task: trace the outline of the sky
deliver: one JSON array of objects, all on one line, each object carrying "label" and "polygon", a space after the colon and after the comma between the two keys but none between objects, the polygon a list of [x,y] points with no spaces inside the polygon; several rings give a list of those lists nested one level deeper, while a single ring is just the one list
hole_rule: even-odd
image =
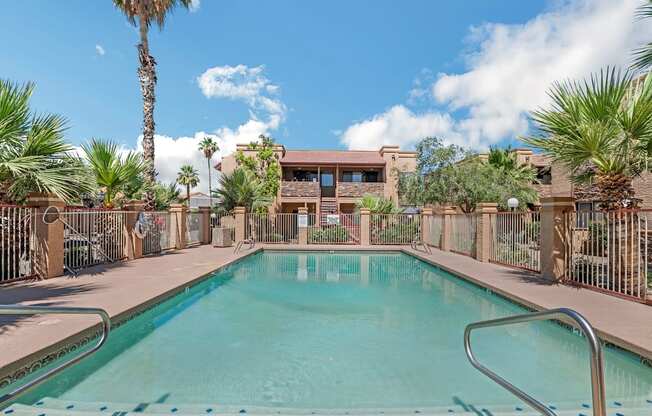
[{"label": "sky", "polygon": [[[221,149],[215,160],[264,134],[292,149],[376,149],[385,144],[396,144],[410,150],[422,137],[437,136],[445,141],[481,150],[493,145],[519,145],[518,138],[532,130],[526,113],[548,103],[546,92],[555,80],[580,79],[609,65],[626,68],[634,48],[652,40],[652,24],[635,19],[635,10],[644,0],[400,0],[332,0],[323,2],[299,0],[194,0],[190,10],[179,9],[169,16],[162,31],[155,27],[150,31],[150,47],[158,65],[156,113],[156,168],[162,181],[173,181],[180,164],[191,163],[201,172],[200,191],[207,187],[206,163],[196,145],[205,135],[215,138]],[[68,119],[67,139],[77,146],[90,138],[112,139],[128,149],[138,149],[142,122],[142,99],[136,72],[138,32],[108,0],[29,0],[3,3],[0,19],[0,78],[37,83],[31,106],[38,112],[59,113]]]}]

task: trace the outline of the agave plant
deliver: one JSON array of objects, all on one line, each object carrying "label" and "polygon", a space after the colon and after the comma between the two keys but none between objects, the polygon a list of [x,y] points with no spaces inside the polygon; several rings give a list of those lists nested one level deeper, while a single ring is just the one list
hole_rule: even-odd
[{"label": "agave plant", "polygon": [[69,202],[77,200],[81,194],[88,192],[93,188],[83,163],[73,153],[73,147],[64,141],[65,121],[61,116],[48,114],[36,116],[30,112],[29,101],[34,88],[33,84],[19,85],[0,79],[0,202],[21,202],[29,192],[39,192],[52,193]]},{"label": "agave plant", "polygon": [[584,82],[569,81],[556,83],[549,92],[552,102],[551,108],[535,111],[530,114],[539,131],[536,135],[524,138],[525,142],[541,150],[555,161],[567,166],[573,181],[587,183],[594,186],[604,209],[635,208],[639,201],[635,198],[632,179],[647,169],[652,149],[652,79],[646,79],[639,88],[633,89],[633,78],[630,72],[622,72],[607,68]]},{"label": "agave plant", "polygon": [[114,201],[117,193],[121,191],[135,179],[141,172],[147,164],[143,160],[141,154],[136,152],[128,152],[123,155],[117,144],[110,141],[96,139],[92,139],[87,143],[81,146],[86,160],[92,172],[97,184],[104,192],[104,205],[110,208],[114,206]]},{"label": "agave plant", "polygon": [[265,210],[272,203],[273,199],[265,193],[264,186],[259,179],[248,170],[241,168],[237,168],[232,173],[222,175],[218,180],[218,189],[213,193],[219,199],[219,210],[226,212],[230,212],[236,207],[241,206],[247,208],[249,212]]}]

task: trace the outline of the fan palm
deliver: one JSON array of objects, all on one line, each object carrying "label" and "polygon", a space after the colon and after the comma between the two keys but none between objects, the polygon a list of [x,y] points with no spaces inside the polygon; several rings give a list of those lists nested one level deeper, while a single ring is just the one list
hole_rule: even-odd
[{"label": "fan palm", "polygon": [[211,160],[213,156],[219,149],[217,144],[211,137],[205,136],[202,140],[199,145],[199,150],[203,152],[204,155],[207,160],[208,176],[209,204],[210,207],[212,207],[212,174]]},{"label": "fan palm", "polygon": [[146,189],[145,195],[146,209],[150,210],[154,209],[154,198],[153,189],[156,175],[154,165],[155,154],[154,147],[154,135],[155,129],[154,114],[156,75],[156,61],[150,54],[148,35],[150,26],[155,22],[161,30],[168,14],[179,5],[187,9],[191,6],[192,0],[113,0],[115,7],[122,11],[131,24],[139,27],[140,41],[138,48],[140,66],[138,72],[143,100],[143,138],[142,142],[144,158],[148,163],[145,173]]},{"label": "fan palm", "polygon": [[[633,69],[640,69],[644,70],[652,67],[652,41],[644,46],[635,50],[634,55],[634,61],[632,65]],[[641,6],[640,7],[637,12],[637,16],[640,18],[648,18],[652,17],[652,0],[647,0],[646,3]]]},{"label": "fan palm", "polygon": [[540,149],[554,160],[566,166],[575,182],[588,182],[594,186],[604,208],[609,210],[637,206],[638,200],[633,196],[632,179],[647,169],[652,147],[652,78],[645,79],[641,87],[634,91],[632,74],[607,68],[584,82],[564,82],[555,84],[549,92],[553,107],[532,112],[531,117],[539,130],[538,134],[525,138],[525,142]]},{"label": "fan palm", "polygon": [[128,152],[125,156],[121,155],[121,151],[116,143],[109,141],[96,139],[92,139],[87,143],[81,146],[86,160],[92,172],[98,186],[102,188],[104,192],[104,205],[109,208],[113,208],[116,194],[131,183],[136,178],[146,165],[142,158],[141,154],[136,152]]},{"label": "fan palm", "polygon": [[64,141],[65,120],[57,115],[48,115],[34,116],[29,109],[29,100],[34,88],[33,84],[19,85],[0,79],[0,202],[21,202],[29,192],[41,192],[52,193],[69,202],[78,199],[80,195],[92,189],[86,169],[77,157],[72,156],[73,147]]},{"label": "fan palm", "polygon": [[401,211],[394,204],[392,200],[367,194],[362,197],[356,204],[357,209],[364,208],[369,209],[372,214],[385,214],[400,213]]},{"label": "fan palm", "polygon": [[264,186],[260,180],[252,173],[248,170],[242,168],[238,168],[229,174],[225,174],[220,177],[218,183],[219,187],[214,193],[219,200],[219,209],[227,213],[239,206],[245,207],[250,212],[263,210],[271,204],[273,199],[265,193]]},{"label": "fan palm", "polygon": [[532,183],[536,182],[536,175],[534,169],[527,165],[519,163],[517,159],[517,154],[509,147],[505,149],[495,147],[491,147],[489,152],[487,162],[494,167],[502,171],[516,180],[526,183]]},{"label": "fan palm", "polygon": [[177,183],[181,185],[186,187],[186,203],[189,204],[190,202],[190,189],[196,187],[199,183],[199,178],[198,173],[196,169],[190,165],[182,165],[177,175]]}]

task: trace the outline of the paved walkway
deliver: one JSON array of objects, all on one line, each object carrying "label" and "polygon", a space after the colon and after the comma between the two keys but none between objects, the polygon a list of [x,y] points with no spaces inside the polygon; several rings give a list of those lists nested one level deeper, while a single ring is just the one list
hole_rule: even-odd
[{"label": "paved walkway", "polygon": [[[214,248],[210,246],[201,246],[158,256],[88,270],[77,278],[63,277],[43,281],[18,283],[0,287],[0,304],[19,303],[33,305],[101,307],[115,320],[126,318],[142,308],[167,297],[214,270],[253,252],[245,250],[235,256],[232,248]],[[548,283],[527,272],[476,261],[468,257],[436,250],[429,254],[395,246],[377,246],[366,248],[355,246],[306,246],[266,245],[266,249],[323,250],[335,249],[354,250],[403,250],[535,309],[569,307],[583,314],[596,328],[603,339],[652,359],[652,307],[587,290]],[[95,324],[98,318],[52,315],[0,321],[0,379],[44,355],[44,345],[49,352],[69,343],[71,338]]]}]

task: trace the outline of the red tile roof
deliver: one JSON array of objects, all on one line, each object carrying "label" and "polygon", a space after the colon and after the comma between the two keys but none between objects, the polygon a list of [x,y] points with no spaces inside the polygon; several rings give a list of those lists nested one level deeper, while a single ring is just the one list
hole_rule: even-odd
[{"label": "red tile roof", "polygon": [[385,165],[385,161],[380,155],[378,151],[307,151],[287,150],[284,156],[280,161],[281,164],[288,165],[324,165],[328,164],[361,165]]}]

